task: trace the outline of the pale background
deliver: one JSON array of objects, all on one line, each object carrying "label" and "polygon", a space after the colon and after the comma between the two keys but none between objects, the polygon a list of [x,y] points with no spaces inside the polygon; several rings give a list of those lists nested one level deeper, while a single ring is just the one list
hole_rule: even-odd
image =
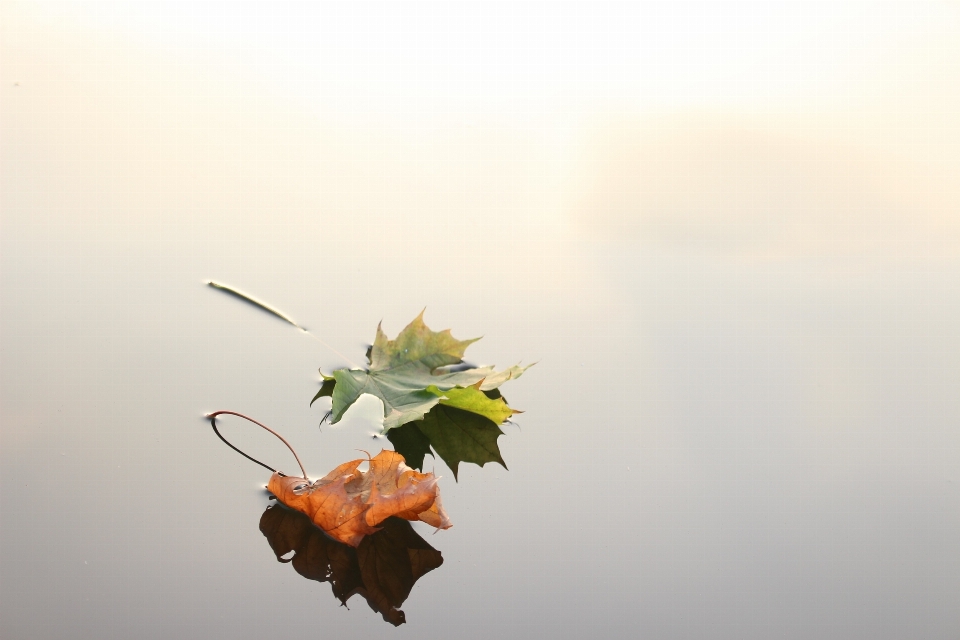
[{"label": "pale background", "polygon": [[[375,3],[3,2],[0,11],[0,633],[2,638],[530,637],[769,638],[958,638],[960,633],[960,14],[959,3]],[[202,285],[207,278],[234,284],[276,305],[356,361],[380,320],[391,337],[425,306],[427,323],[462,338],[485,336],[467,355],[483,364],[540,363],[503,391],[523,413],[499,441],[510,469],[465,465],[458,484],[440,460],[435,463],[454,528],[426,539],[444,553],[445,565],[421,580],[404,606],[409,624],[394,631],[358,598],[340,609],[326,585],[307,581],[276,561],[258,528],[266,473],[220,444],[200,416],[217,408],[243,411],[284,432],[316,475],[366,449],[375,449],[377,401],[361,402],[338,427],[316,428],[325,407],[308,408],[318,375],[347,362],[283,323]],[[270,438],[231,422],[224,428],[246,449],[284,469],[292,461]]]}]

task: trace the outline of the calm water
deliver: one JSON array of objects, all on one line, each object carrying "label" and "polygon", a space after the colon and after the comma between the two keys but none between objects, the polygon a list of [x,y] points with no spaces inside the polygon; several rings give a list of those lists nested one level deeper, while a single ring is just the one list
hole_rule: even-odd
[{"label": "calm water", "polygon": [[[504,390],[513,405],[526,410],[499,441],[510,469],[464,465],[458,484],[439,460],[444,500],[456,526],[425,539],[443,553],[444,565],[420,579],[403,608],[409,623],[394,633],[441,633],[452,628],[462,637],[521,637],[546,631],[570,638],[598,631],[622,638],[637,629],[658,637],[752,636],[894,637],[919,625],[934,631],[954,628],[960,561],[959,439],[953,425],[958,403],[957,274],[899,271],[895,281],[876,273],[828,286],[819,264],[783,264],[771,269],[680,255],[645,256],[631,248],[570,243],[559,260],[539,273],[502,276],[496,306],[469,299],[487,289],[484,283],[450,294],[440,281],[399,292],[376,282],[376,261],[317,258],[314,273],[281,274],[265,256],[249,289],[266,293],[344,352],[360,357],[380,315],[392,335],[426,302],[430,323],[485,338],[471,348],[478,362],[541,361]],[[386,441],[373,439],[377,402],[358,405],[339,426],[317,428],[324,408],[306,406],[318,383],[314,370],[343,364],[285,324],[201,285],[205,275],[239,280],[258,263],[227,272],[207,253],[177,243],[5,244],[3,324],[3,626],[6,637],[257,637],[311,632],[356,637],[388,628],[357,596],[341,609],[328,585],[308,581],[277,561],[259,528],[268,473],[221,445],[200,415],[220,407],[243,411],[282,431],[317,476],[362,448],[377,451]],[[243,448],[282,468],[296,468],[283,448],[236,421],[223,428]],[[356,290],[340,300],[328,281],[349,278]],[[424,283],[427,269],[411,260],[399,266]],[[557,286],[543,281],[556,268]]]},{"label": "calm water", "polygon": [[[956,223],[956,164],[946,150],[924,166],[862,154],[816,154],[821,141],[746,134],[743,124],[686,115],[644,131],[645,115],[624,115],[584,150],[552,135],[574,121],[571,108],[558,112],[559,123],[496,124],[490,105],[437,122],[396,123],[390,109],[346,117],[307,91],[298,102],[229,70],[243,56],[223,44],[221,65],[202,78],[184,44],[177,59],[158,57],[106,32],[57,41],[67,26],[14,16],[16,56],[4,53],[0,271],[0,633],[3,638],[423,637],[492,638],[956,638],[960,629],[960,267]],[[342,608],[328,584],[309,580],[278,560],[261,528],[269,473],[223,446],[202,416],[217,409],[240,410],[285,434],[316,478],[343,461],[390,445],[376,438],[378,403],[366,397],[337,426],[318,425],[327,405],[308,406],[324,372],[349,363],[281,321],[204,285],[209,278],[239,287],[281,308],[345,356],[359,363],[379,321],[391,337],[426,306],[426,323],[462,338],[484,336],[466,354],[476,364],[539,363],[502,391],[521,413],[499,441],[508,468],[461,465],[459,483],[439,458],[434,462],[453,529],[414,526],[444,563],[420,578],[402,607],[408,623],[394,630],[357,595]],[[251,425],[224,419],[224,432],[242,449],[288,472],[296,468],[286,449]],[[693,144],[684,121],[707,138]]]}]

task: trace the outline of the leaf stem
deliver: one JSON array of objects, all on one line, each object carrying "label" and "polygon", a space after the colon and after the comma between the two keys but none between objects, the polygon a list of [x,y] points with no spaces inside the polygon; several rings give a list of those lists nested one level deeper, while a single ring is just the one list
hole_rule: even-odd
[{"label": "leaf stem", "polygon": [[294,456],[303,474],[304,480],[309,480],[303,465],[295,451],[288,441],[275,431],[255,420],[243,414],[237,412],[225,410],[221,410],[205,415],[211,422],[212,427],[217,434],[226,444],[249,459],[273,471],[275,470],[249,456],[232,445],[220,434],[216,427],[215,420],[217,416],[225,414],[240,417],[261,427],[277,437],[285,444]]}]

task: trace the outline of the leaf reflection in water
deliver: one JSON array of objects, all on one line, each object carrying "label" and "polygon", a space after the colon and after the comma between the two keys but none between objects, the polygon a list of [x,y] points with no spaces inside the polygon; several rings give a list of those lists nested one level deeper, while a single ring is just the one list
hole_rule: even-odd
[{"label": "leaf reflection in water", "polygon": [[[331,583],[334,596],[344,605],[353,594],[361,595],[373,610],[381,613],[385,621],[397,626],[405,622],[405,615],[399,608],[409,595],[417,580],[443,563],[442,555],[415,532],[409,522],[392,516],[379,525],[381,530],[364,538],[356,549],[336,541],[326,535],[304,515],[280,505],[270,505],[261,516],[260,526],[279,562],[291,562],[297,573],[311,580]],[[292,551],[296,554],[291,558],[283,558]]]}]

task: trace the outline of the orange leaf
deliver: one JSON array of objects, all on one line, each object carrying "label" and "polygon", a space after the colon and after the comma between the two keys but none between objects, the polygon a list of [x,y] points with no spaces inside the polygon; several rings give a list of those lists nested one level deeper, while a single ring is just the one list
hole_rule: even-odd
[{"label": "orange leaf", "polygon": [[267,487],[283,504],[304,514],[334,539],[354,547],[358,546],[363,537],[379,530],[375,527],[392,515],[412,521],[420,520],[440,529],[449,528],[452,524],[442,507],[436,478],[433,473],[419,473],[406,465],[403,456],[393,451],[384,450],[369,461],[369,470],[365,472],[357,469],[364,460],[359,459],[344,463],[319,480],[311,484],[303,478],[284,476],[274,472]]}]

